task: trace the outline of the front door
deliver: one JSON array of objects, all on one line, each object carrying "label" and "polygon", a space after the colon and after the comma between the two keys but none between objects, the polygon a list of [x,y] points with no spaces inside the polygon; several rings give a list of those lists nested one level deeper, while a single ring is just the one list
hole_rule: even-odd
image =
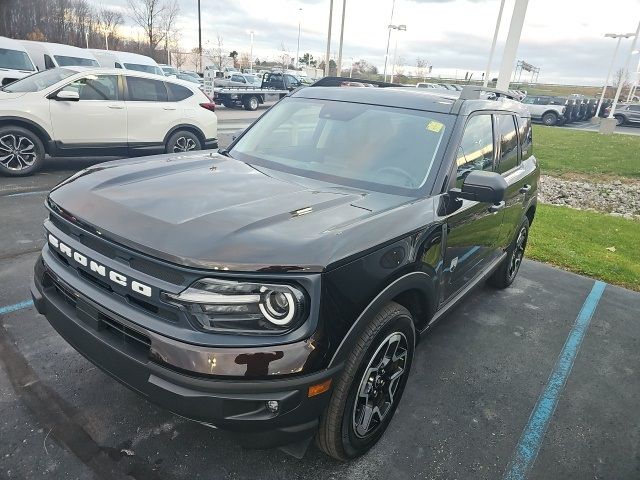
[{"label": "front door", "polygon": [[52,99],[48,101],[55,140],[59,142],[58,147],[64,149],[90,149],[102,154],[111,149],[114,155],[122,154],[122,148],[126,149],[127,139],[127,119],[125,103],[121,97],[118,82],[118,75],[102,74],[91,74],[73,81],[61,90],[78,92],[79,101],[60,100]]},{"label": "front door", "polygon": [[[499,239],[503,216],[502,209],[491,213],[490,204],[467,200],[457,200],[447,214],[447,234],[443,270],[442,301],[445,302],[462,289],[493,260],[500,255]],[[492,114],[479,114],[470,117],[467,122],[457,154],[457,185],[459,189],[467,175],[474,170],[494,171],[495,149]]]}]

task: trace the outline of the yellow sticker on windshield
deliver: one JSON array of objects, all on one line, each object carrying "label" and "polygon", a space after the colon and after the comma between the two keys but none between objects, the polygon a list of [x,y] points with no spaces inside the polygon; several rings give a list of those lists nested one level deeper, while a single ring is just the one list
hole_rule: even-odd
[{"label": "yellow sticker on windshield", "polygon": [[444,125],[442,123],[435,121],[430,121],[426,126],[427,130],[432,132],[439,133],[442,129]]}]

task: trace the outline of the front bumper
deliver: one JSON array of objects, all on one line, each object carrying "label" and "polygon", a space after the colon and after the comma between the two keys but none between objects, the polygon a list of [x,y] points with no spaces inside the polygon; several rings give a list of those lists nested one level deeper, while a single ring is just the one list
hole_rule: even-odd
[{"label": "front bumper", "polygon": [[[150,401],[183,417],[229,431],[241,445],[252,448],[266,448],[289,444],[307,439],[315,434],[319,417],[328,403],[330,390],[313,397],[308,397],[308,387],[328,381],[339,372],[341,366],[311,374],[265,380],[230,380],[195,374],[164,365],[152,358],[144,347],[144,330],[125,319],[99,305],[68,285],[45,266],[41,256],[37,261],[31,292],[36,308],[66,341],[90,361],[114,378]],[[278,413],[273,413],[265,406],[268,400],[277,400],[279,405]],[[184,343],[185,351],[192,346]],[[211,358],[215,362],[215,353]]]},{"label": "front bumper", "polygon": [[203,144],[203,149],[216,149],[219,147],[217,138],[208,138],[210,139],[205,139],[204,146]]}]

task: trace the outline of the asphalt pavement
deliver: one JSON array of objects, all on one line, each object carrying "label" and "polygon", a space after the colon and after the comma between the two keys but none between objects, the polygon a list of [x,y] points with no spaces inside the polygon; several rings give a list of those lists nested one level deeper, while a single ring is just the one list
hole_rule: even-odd
[{"label": "asphalt pavement", "polygon": [[[301,461],[276,450],[259,451],[242,449],[223,432],[192,423],[151,404],[106,375],[71,348],[29,304],[29,291],[33,265],[43,242],[42,222],[46,214],[43,205],[48,189],[94,159],[50,159],[43,171],[30,178],[0,179],[0,379],[0,478],[113,479],[380,479],[619,479],[640,479],[640,294],[527,260],[511,288],[499,292],[483,285],[421,340],[404,397],[384,438],[366,455],[349,463],[334,462],[312,446]],[[245,121],[251,118],[229,116],[224,120]],[[229,142],[229,134],[223,134],[220,143]]]},{"label": "asphalt pavement", "polygon": [[[599,129],[599,123],[594,123],[589,120],[584,121],[574,122],[563,126],[560,128],[566,128],[578,130],[593,131],[597,132]],[[616,126],[614,133],[619,134],[636,135],[640,135],[640,124],[630,124],[628,125]]]}]

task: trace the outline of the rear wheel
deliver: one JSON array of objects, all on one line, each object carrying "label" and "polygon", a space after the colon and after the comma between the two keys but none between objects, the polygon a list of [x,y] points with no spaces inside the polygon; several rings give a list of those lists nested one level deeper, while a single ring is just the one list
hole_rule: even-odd
[{"label": "rear wheel", "polygon": [[503,262],[488,280],[488,284],[501,289],[506,288],[512,284],[516,277],[520,267],[524,254],[527,242],[529,229],[530,225],[528,217],[525,216],[517,231],[515,236],[511,244],[507,250],[507,256]]},{"label": "rear wheel", "polygon": [[329,405],[322,416],[316,440],[319,448],[329,455],[339,460],[347,460],[364,454],[380,439],[390,422],[402,396],[410,370],[414,352],[415,336],[411,314],[402,306],[391,301],[379,312],[358,339],[341,376],[335,384]]},{"label": "rear wheel", "polygon": [[549,113],[545,113],[542,117],[542,122],[544,125],[551,126],[555,126],[558,122],[559,118],[557,114],[552,112],[547,112]]},{"label": "rear wheel", "polygon": [[614,117],[616,120],[616,125],[619,126],[624,125],[626,122],[626,120],[624,116],[622,115],[614,115]]},{"label": "rear wheel", "polygon": [[167,142],[166,147],[166,153],[176,153],[201,150],[202,146],[199,138],[192,132],[185,130],[180,130],[172,135]]},{"label": "rear wheel", "polygon": [[243,105],[246,110],[253,111],[257,110],[259,105],[259,101],[257,96],[248,96],[250,97],[244,99]]},{"label": "rear wheel", "polygon": [[0,172],[5,175],[12,176],[24,176],[32,174],[39,170],[44,162],[45,152],[44,146],[39,137],[29,130],[21,127],[13,126],[0,127]]}]

